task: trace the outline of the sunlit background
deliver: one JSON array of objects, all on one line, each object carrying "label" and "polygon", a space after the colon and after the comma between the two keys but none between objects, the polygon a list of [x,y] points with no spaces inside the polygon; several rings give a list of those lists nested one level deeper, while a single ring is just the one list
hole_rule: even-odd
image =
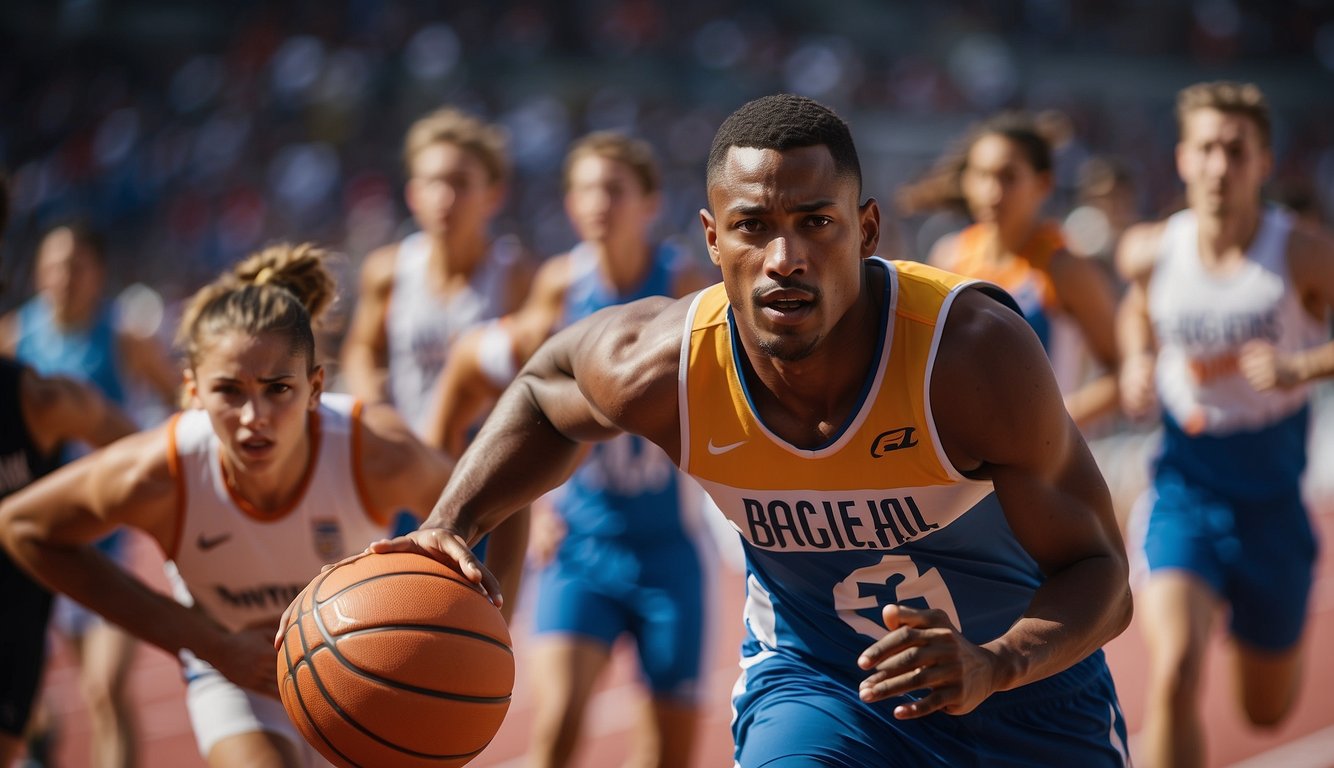
[{"label": "sunlit background", "polygon": [[[618,128],[651,140],[666,166],[667,200],[659,232],[700,249],[696,212],[703,203],[702,165],[713,131],[727,113],[750,97],[781,90],[809,95],[835,107],[853,126],[865,167],[867,193],[881,199],[894,222],[884,253],[919,259],[935,236],[958,224],[946,214],[898,216],[893,202],[900,185],[918,176],[972,121],[1000,108],[1038,111],[1057,144],[1057,190],[1051,212],[1067,220],[1073,250],[1104,257],[1121,219],[1157,215],[1171,207],[1179,193],[1171,162],[1173,94],[1190,81],[1227,77],[1257,81],[1274,103],[1279,164],[1271,192],[1328,218],[1334,189],[1334,5],[1320,0],[1112,0],[1023,0],[919,3],[770,0],[556,0],[438,2],[355,0],[280,3],[251,0],[9,0],[0,6],[0,162],[13,176],[14,213],[4,252],[2,310],[25,297],[34,239],[50,222],[82,216],[109,233],[115,287],[146,282],[170,301],[192,290],[241,255],[273,238],[315,239],[345,254],[349,274],[367,251],[410,229],[402,199],[401,137],[414,117],[443,104],[456,104],[507,126],[518,173],[499,230],[518,233],[539,257],[562,251],[574,241],[561,207],[556,173],[568,141],[591,129]],[[1081,206],[1112,187],[1123,202]]]}]

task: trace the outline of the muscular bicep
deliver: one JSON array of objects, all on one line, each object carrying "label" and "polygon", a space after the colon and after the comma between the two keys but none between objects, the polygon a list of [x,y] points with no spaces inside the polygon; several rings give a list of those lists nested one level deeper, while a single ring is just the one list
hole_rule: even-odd
[{"label": "muscular bicep", "polygon": [[991,480],[1013,532],[1044,572],[1051,573],[1087,557],[1123,556],[1108,489],[1076,426],[1069,417],[1041,345],[1020,316],[975,291],[967,291],[956,302],[943,335],[931,387],[933,410],[946,452],[961,471]]},{"label": "muscular bicep", "polygon": [[673,455],[679,451],[679,425],[677,415],[677,376],[682,329],[687,303],[655,297],[600,311],[556,335],[539,350],[520,375],[534,401],[556,429],[574,441],[602,440],[622,431],[642,435]]}]

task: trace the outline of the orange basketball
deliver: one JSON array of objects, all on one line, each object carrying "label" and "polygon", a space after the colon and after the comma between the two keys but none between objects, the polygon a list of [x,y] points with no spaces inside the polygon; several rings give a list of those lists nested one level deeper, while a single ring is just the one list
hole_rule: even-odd
[{"label": "orange basketball", "polygon": [[499,611],[461,573],[425,556],[404,553],[365,556],[320,573],[297,598],[297,608],[289,615],[277,661],[278,685],[287,714],[311,745],[336,766],[385,768],[442,768],[465,765],[492,740],[508,710],[515,674],[509,631]]}]

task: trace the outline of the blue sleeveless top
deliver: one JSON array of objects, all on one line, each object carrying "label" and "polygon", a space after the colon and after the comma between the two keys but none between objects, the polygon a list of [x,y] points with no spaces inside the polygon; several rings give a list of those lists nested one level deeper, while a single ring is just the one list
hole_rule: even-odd
[{"label": "blue sleeveless top", "polygon": [[[672,543],[690,544],[682,526],[677,471],[673,462],[661,449],[641,437],[625,434],[592,446],[588,456],[557,495],[556,505],[568,525],[567,538],[562,548],[562,559],[598,557],[596,543],[611,540],[642,553],[670,552]],[[622,294],[604,281],[594,252],[581,244],[570,253],[572,276],[566,295],[563,325],[569,325],[601,309],[656,295],[671,295],[679,257],[674,249],[662,245],[654,251],[649,269],[636,287]]]},{"label": "blue sleeveless top", "polygon": [[40,295],[23,304],[18,311],[19,338],[15,356],[44,376],[61,375],[93,383],[110,400],[118,404],[124,404],[124,392],[119,364],[116,325],[112,306],[107,302],[100,307],[88,327],[74,330],[61,329],[56,322],[49,304]]}]

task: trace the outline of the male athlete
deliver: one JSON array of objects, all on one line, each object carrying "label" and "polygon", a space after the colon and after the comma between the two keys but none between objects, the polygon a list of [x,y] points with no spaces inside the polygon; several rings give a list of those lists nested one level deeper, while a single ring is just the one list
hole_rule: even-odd
[{"label": "male athlete", "polygon": [[1132,615],[1125,556],[1104,482],[1066,410],[1040,343],[1002,292],[925,266],[873,258],[881,230],[878,204],[861,198],[861,169],[847,125],[831,111],[809,99],[779,94],[750,102],[728,117],[716,135],[707,168],[708,209],[700,212],[707,246],[724,282],[681,300],[651,298],[603,310],[557,335],[537,352],[503,396],[421,529],[371,549],[420,551],[461,567],[499,601],[496,584],[466,545],[572,472],[581,442],[629,431],[654,441],[708,490],[744,540],[748,564],[745,644],[733,704],[738,766],[1121,765],[1126,761],[1124,724],[1100,647],[1123,630]]},{"label": "male athlete", "polygon": [[1302,642],[1317,546],[1301,496],[1300,479],[1306,465],[1310,382],[1334,374],[1334,344],[1328,343],[1330,310],[1334,305],[1334,242],[1261,199],[1261,188],[1272,167],[1269,109],[1261,91],[1251,83],[1213,82],[1189,86],[1178,95],[1179,140],[1175,159],[1189,206],[1164,221],[1137,225],[1125,233],[1117,263],[1130,285],[1117,320],[1126,413],[1140,415],[1161,403],[1164,439],[1154,469],[1144,550],[1150,572],[1142,593],[1151,669],[1143,747],[1150,766],[1196,766],[1204,763],[1204,737],[1199,711],[1204,652],[1220,609],[1230,608],[1229,634],[1234,644],[1241,702],[1250,722],[1274,726],[1289,714],[1300,686]]}]

